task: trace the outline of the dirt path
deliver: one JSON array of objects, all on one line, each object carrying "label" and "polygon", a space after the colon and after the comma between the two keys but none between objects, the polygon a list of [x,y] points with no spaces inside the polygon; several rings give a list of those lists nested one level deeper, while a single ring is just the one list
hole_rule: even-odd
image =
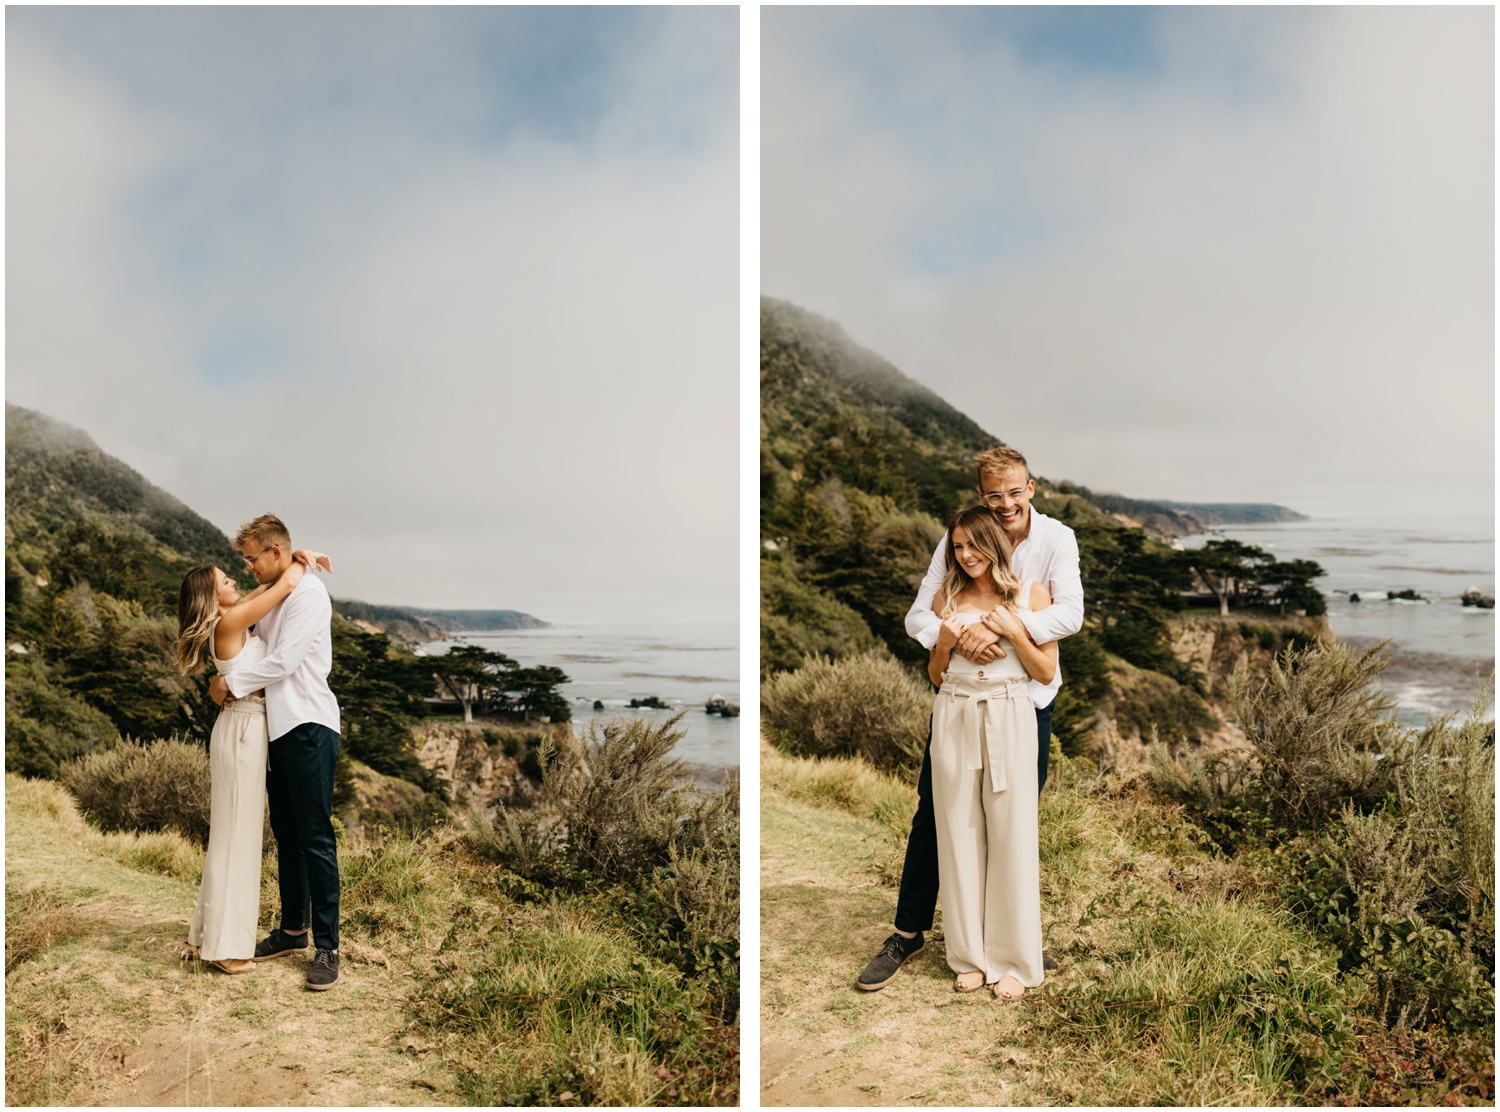
[{"label": "dirt path", "polygon": [[410,980],[379,963],[351,961],[347,942],[340,984],[325,993],[304,990],[305,957],[289,957],[261,964],[253,974],[230,977],[177,958],[196,895],[196,884],[127,867],[90,846],[76,812],[48,813],[44,800],[10,788],[7,795],[6,900],[37,908],[36,920],[56,919],[58,938],[6,974],[7,1103],[146,1106],[452,1104],[453,1082],[406,1034],[405,998]]},{"label": "dirt path", "polygon": [[1014,1042],[1027,1020],[1026,1003],[1003,1004],[984,992],[960,996],[953,992],[940,937],[929,934],[928,950],[881,992],[861,992],[852,982],[889,932],[896,890],[879,885],[868,863],[877,845],[891,836],[885,829],[839,811],[808,806],[767,788],[762,794],[762,1019],[761,1098],[766,1106],[999,1105],[1031,1103],[1030,1078],[1042,1063]]}]

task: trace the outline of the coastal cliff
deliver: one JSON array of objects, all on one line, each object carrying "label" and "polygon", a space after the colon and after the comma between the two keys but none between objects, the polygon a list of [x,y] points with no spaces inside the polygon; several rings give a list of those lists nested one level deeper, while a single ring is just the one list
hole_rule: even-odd
[{"label": "coastal cliff", "polygon": [[475,805],[491,816],[502,806],[517,809],[535,806],[543,800],[540,775],[529,775],[524,768],[541,739],[540,731],[509,731],[459,722],[433,722],[416,727],[412,732],[418,761],[446,781],[453,801],[449,808],[456,819]]},{"label": "coastal cliff", "polygon": [[1153,728],[1159,739],[1174,747],[1189,746],[1211,751],[1242,747],[1246,736],[1233,718],[1229,695],[1229,678],[1242,663],[1254,677],[1267,675],[1273,656],[1288,647],[1336,639],[1326,617],[1195,614],[1175,616],[1168,623],[1172,654],[1200,680],[1201,699],[1192,696],[1191,688],[1168,676],[1115,659],[1109,663],[1109,691],[1083,732],[1081,750],[1107,766],[1115,764],[1126,750],[1142,752],[1152,739]]}]

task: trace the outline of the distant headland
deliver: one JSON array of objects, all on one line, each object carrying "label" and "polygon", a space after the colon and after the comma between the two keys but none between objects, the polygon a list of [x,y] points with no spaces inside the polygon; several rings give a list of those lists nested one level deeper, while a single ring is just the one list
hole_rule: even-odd
[{"label": "distant headland", "polygon": [[1143,528],[1149,533],[1166,537],[1189,535],[1228,525],[1255,525],[1309,520],[1309,516],[1283,506],[1266,503],[1194,503],[1132,498],[1110,493],[1097,493],[1081,485],[1064,481],[1056,485],[1059,492],[1081,495],[1124,524]]},{"label": "distant headland", "polygon": [[334,611],[359,625],[385,633],[395,641],[408,644],[418,644],[442,639],[454,633],[466,632],[470,633],[547,628],[551,624],[528,614],[511,610],[436,610],[372,604],[351,600],[333,599]]}]

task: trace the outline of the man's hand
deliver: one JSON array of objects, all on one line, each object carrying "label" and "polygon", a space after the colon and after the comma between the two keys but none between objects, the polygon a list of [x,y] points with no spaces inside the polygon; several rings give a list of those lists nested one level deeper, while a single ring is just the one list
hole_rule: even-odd
[{"label": "man's hand", "polygon": [[982,665],[987,665],[1007,655],[1005,650],[997,643],[981,650],[968,658],[975,663]]},{"label": "man's hand", "polygon": [[237,700],[228,687],[227,681],[222,675],[216,675],[210,679],[209,693],[214,702],[222,708],[231,704]]},{"label": "man's hand", "polygon": [[1005,656],[1005,652],[998,646],[999,634],[989,629],[982,621],[973,623],[966,627],[957,642],[956,650],[961,655],[977,663],[986,664]]}]

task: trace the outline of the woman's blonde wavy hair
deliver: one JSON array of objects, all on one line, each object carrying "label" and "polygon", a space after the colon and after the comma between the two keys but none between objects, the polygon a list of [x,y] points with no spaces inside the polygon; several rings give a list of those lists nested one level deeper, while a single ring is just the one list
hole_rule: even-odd
[{"label": "woman's blonde wavy hair", "polygon": [[184,675],[196,674],[205,668],[211,656],[211,642],[219,611],[215,578],[216,565],[206,564],[193,569],[184,577],[179,591],[178,610],[179,631],[177,654],[179,668]]},{"label": "woman's blonde wavy hair", "polygon": [[945,617],[953,611],[957,596],[975,583],[958,562],[954,553],[953,536],[955,529],[963,527],[974,547],[990,561],[990,576],[1000,597],[1000,604],[1007,609],[1017,610],[1017,600],[1022,584],[1011,568],[1010,560],[1013,546],[992,511],[984,506],[974,506],[959,512],[948,524],[947,569],[938,594],[939,606],[937,611],[940,617]]}]

